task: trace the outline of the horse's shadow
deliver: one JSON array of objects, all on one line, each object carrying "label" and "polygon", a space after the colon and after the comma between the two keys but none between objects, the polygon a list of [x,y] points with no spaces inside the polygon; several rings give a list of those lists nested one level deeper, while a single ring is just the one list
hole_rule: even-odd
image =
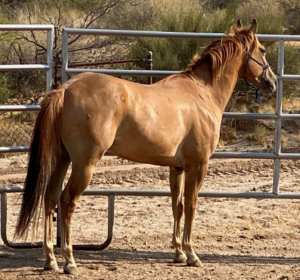
[{"label": "horse's shadow", "polygon": [[[183,264],[174,264],[172,260],[174,256],[174,253],[170,252],[146,251],[108,248],[108,249],[101,251],[88,251],[74,250],[74,255],[78,264],[83,266],[87,264],[92,265],[103,265],[109,268],[117,265],[118,261],[124,261],[137,264],[144,264],[148,262],[155,263],[164,263],[168,266],[186,266]],[[26,267],[42,268],[45,260],[42,249],[12,249],[2,245],[0,248],[0,269],[12,269]],[[300,258],[298,257],[288,257],[272,256],[232,255],[205,254],[198,254],[199,257],[203,263],[238,264],[269,264],[288,265],[299,264]],[[57,247],[54,252],[59,255],[59,250]],[[59,260],[59,266],[63,266],[64,263]]]}]

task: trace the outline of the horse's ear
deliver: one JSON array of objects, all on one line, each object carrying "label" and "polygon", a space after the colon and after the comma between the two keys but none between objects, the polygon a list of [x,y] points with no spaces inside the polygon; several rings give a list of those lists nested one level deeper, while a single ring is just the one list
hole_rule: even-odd
[{"label": "horse's ear", "polygon": [[240,19],[238,19],[237,22],[237,26],[239,29],[243,28],[243,27],[242,23]]},{"label": "horse's ear", "polygon": [[251,31],[255,34],[257,31],[257,20],[254,18],[252,22],[252,24],[250,28]]}]

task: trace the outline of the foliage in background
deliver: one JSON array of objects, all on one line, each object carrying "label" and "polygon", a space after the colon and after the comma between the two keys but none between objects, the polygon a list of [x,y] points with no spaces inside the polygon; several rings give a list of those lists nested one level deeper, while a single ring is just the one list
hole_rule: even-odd
[{"label": "foliage in background", "polygon": [[0,74],[0,103],[2,103],[10,97],[10,92],[8,88],[8,81],[7,74]]},{"label": "foliage in background", "polygon": [[[249,12],[249,7],[256,7],[260,2],[260,9],[256,9],[259,26],[259,33],[267,33],[278,34],[283,32],[283,26],[282,15],[275,9],[271,10],[267,10],[270,1],[263,2],[259,1],[251,1],[237,7],[236,1],[232,1],[222,9],[219,8],[206,10],[198,1],[188,0],[182,1],[176,0],[172,2],[172,7],[166,11],[166,1],[160,1],[160,4],[163,9],[157,9],[155,17],[154,23],[148,26],[147,30],[157,30],[173,32],[199,32],[222,33],[228,30],[231,25],[235,24],[237,18],[241,18],[245,25],[249,23],[255,15],[251,16],[251,20],[248,16]],[[185,69],[192,56],[197,52],[201,52],[202,48],[212,41],[200,39],[183,39],[151,38],[138,38],[132,46],[130,50],[130,57],[140,56],[150,50],[154,52],[154,65],[155,69],[181,70]],[[153,5],[156,6],[158,2],[153,0]],[[262,14],[262,10],[266,11]],[[264,9],[261,8],[264,4]],[[255,14],[255,8],[253,12]]]},{"label": "foliage in background", "polygon": [[[254,17],[257,19],[259,24],[258,33],[263,34],[280,34],[285,33],[288,29],[286,26],[286,13],[282,6],[287,0],[270,0],[262,1],[258,0],[242,1],[224,1],[216,8],[216,0],[213,6],[208,6],[202,5],[200,1],[188,0],[182,1],[178,0],[174,0],[171,7],[167,5],[169,2],[165,0],[158,1],[152,0],[152,5],[155,7],[154,22],[146,28],[149,30],[158,30],[174,32],[200,32],[223,33],[240,18],[247,27]],[[199,39],[138,38],[135,43],[131,45],[129,56],[131,58],[144,55],[150,49],[153,53],[153,63],[154,69],[161,70],[184,70],[193,56],[196,52],[201,53],[204,46],[206,46],[212,41]],[[299,45],[286,44],[285,49],[285,73],[294,74],[300,73],[300,64]],[[237,85],[234,93],[226,109],[231,110],[241,100],[245,103],[251,104],[254,100],[254,96],[243,95],[239,94],[248,90],[250,93],[255,92],[243,81],[239,81]],[[278,42],[263,42],[267,49],[267,58],[272,68],[276,73],[278,57]],[[284,94],[292,97],[295,92],[296,83],[289,83],[286,87]],[[143,80],[138,77],[137,81],[141,82]],[[143,68],[142,63],[139,67]]]},{"label": "foliage in background", "polygon": [[[39,0],[0,0],[0,20],[2,24],[52,24],[56,27],[53,57],[57,71],[53,78],[55,87],[60,84],[61,46],[62,31],[63,27],[147,30],[152,30],[178,32],[199,32],[224,33],[239,17],[246,27],[254,17],[258,19],[259,27],[258,33],[273,34],[300,34],[300,0],[171,0]],[[143,58],[150,49],[154,54],[154,69],[173,70],[184,70],[192,57],[196,52],[201,53],[202,49],[209,44],[212,40],[194,39],[138,38],[98,36],[87,36],[69,35],[69,64],[83,64],[114,61],[129,58]],[[1,47],[0,52],[0,64],[19,64],[46,63],[46,32],[37,31],[33,32],[29,31],[21,32],[0,32]],[[34,71],[14,71],[0,74],[0,104],[31,104],[38,103],[45,90],[45,73]],[[35,117],[32,113],[26,112],[21,114],[13,113],[1,114],[0,126],[2,146],[17,145],[28,145]],[[254,91],[243,81],[239,81],[226,109],[228,111],[238,110],[244,112],[256,112],[257,107],[253,106],[254,98]],[[300,70],[299,44],[293,43],[285,43],[285,74],[298,74]],[[277,56],[278,44],[274,42],[263,42],[267,49],[267,58],[275,73],[277,68]],[[241,121],[225,119],[226,125],[228,140],[236,138],[236,129],[245,128],[249,129],[250,125],[244,125]],[[284,85],[284,98],[288,103],[295,96],[299,96],[299,84],[287,81]],[[145,69],[145,64],[127,63],[99,67],[103,67],[135,69]],[[275,98],[268,101],[266,108],[274,113]],[[263,131],[254,131],[254,135],[267,133]],[[145,79],[136,78],[136,81],[145,82]]]},{"label": "foliage in background", "polygon": [[[53,24],[56,28],[53,55],[53,60],[57,70],[54,79],[54,87],[58,86],[60,82],[60,69],[62,57],[61,41],[62,37],[62,30],[64,27],[85,28],[111,28],[119,29],[126,28],[128,21],[126,14],[132,11],[138,5],[142,4],[147,0],[80,0],[52,1],[31,0],[25,1],[8,0],[0,2],[0,19],[3,17],[8,19],[1,22],[6,23],[37,24]],[[47,62],[46,51],[47,33],[42,31],[25,31],[23,32],[1,32],[0,37],[2,44],[2,48],[0,52],[0,64],[43,64]],[[68,48],[69,54],[69,64],[76,63],[87,64],[92,62],[107,61],[119,58],[126,50],[129,44],[128,40],[110,37],[70,35]],[[45,74],[33,72],[16,72],[9,73],[7,86],[6,88],[11,91],[11,98],[19,97],[21,103],[37,103],[41,95],[40,93],[45,91]],[[139,15],[141,20],[146,20]],[[5,98],[0,99],[4,102]],[[35,96],[31,95],[35,92]]]},{"label": "foliage in background", "polygon": [[[124,29],[154,30],[180,32],[213,32],[224,33],[239,17],[246,26],[254,17],[258,19],[259,27],[259,33],[281,34],[287,32],[294,33],[300,30],[299,14],[300,6],[297,0],[234,0],[230,1],[220,0],[205,1],[201,0],[137,0],[67,0],[63,1],[37,0],[0,0],[0,19],[2,23],[43,24],[52,24],[57,26],[53,58],[60,74],[62,27]],[[209,44],[211,40],[196,39],[162,38],[131,38],[99,36],[87,36],[69,35],[69,64],[76,64],[93,63],[131,58],[135,59],[145,57],[148,50],[154,51],[154,69],[173,70],[184,70],[192,57],[197,52],[201,53],[203,47]],[[46,63],[46,32],[28,32],[0,32],[2,47],[0,51],[0,64],[7,64]],[[0,85],[0,102],[4,102],[37,103],[45,88],[45,77],[44,73],[24,71],[25,72],[10,72],[1,77],[2,81]],[[285,57],[285,73],[299,73],[300,66],[298,46],[287,43]],[[266,42],[269,63],[276,72],[277,66],[277,43],[271,42]],[[121,68],[126,67],[138,69],[144,69],[145,65],[141,63],[137,65],[131,64],[125,65],[105,66],[115,68]],[[239,82],[233,99],[240,96],[240,92],[249,89],[245,83]],[[285,94],[291,96],[296,92],[297,86],[292,83],[286,86],[287,90]],[[58,73],[54,78],[54,86],[58,85],[61,80]]]}]

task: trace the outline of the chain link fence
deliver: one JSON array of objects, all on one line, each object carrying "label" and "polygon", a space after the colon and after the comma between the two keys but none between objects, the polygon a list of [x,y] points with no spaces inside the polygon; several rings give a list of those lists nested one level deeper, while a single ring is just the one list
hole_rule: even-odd
[{"label": "chain link fence", "polygon": [[38,112],[30,112],[23,111],[19,112],[2,112],[0,115],[0,147],[19,146],[25,146],[30,145],[30,141],[34,126],[34,123]]}]

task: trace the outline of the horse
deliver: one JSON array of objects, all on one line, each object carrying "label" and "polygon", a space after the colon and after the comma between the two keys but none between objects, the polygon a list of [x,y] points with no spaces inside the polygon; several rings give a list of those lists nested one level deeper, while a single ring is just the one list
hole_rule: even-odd
[{"label": "horse", "polygon": [[[277,78],[267,63],[265,47],[256,38],[257,22],[254,18],[249,28],[244,28],[240,20],[225,33],[223,37],[206,47],[201,55],[196,55],[185,71],[167,77],[151,85],[145,85],[98,73],[82,73],[75,76],[65,83],[58,89],[50,92],[44,97],[36,121],[30,147],[28,169],[24,185],[21,208],[14,237],[19,238],[28,234],[29,226],[33,220],[33,232],[37,229],[39,218],[43,211],[44,221],[44,233],[43,248],[46,258],[44,270],[59,270],[54,253],[52,235],[52,221],[56,206],[59,200],[61,205],[61,253],[65,259],[64,274],[77,274],[78,270],[73,256],[71,230],[71,219],[80,196],[88,186],[97,163],[107,150],[119,157],[137,162],[165,166],[169,166],[169,174],[174,224],[172,241],[175,249],[175,262],[198,267],[203,265],[192,247],[192,229],[198,193],[208,169],[208,162],[218,143],[222,115],[233,91],[238,78],[242,78],[266,93],[273,93],[277,87]],[[72,163],[71,175],[64,189],[62,190],[63,181],[70,163]],[[184,212],[185,218],[182,238],[180,222]]]}]

